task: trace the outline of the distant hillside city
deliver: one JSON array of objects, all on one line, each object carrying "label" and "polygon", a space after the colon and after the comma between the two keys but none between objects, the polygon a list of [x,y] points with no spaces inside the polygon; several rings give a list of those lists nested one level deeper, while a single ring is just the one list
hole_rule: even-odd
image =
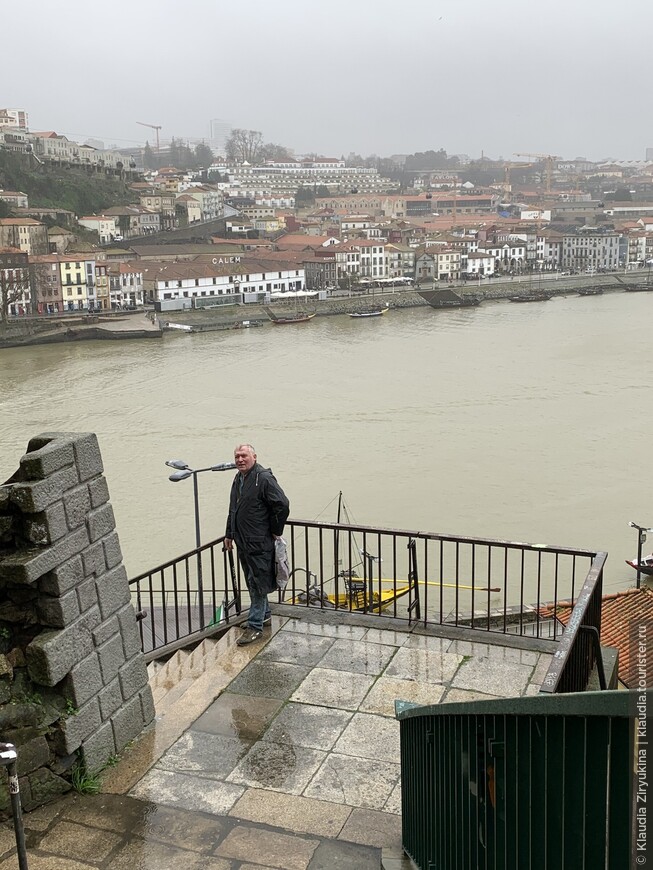
[{"label": "distant hillside city", "polygon": [[[510,159],[448,155],[443,149],[384,157],[296,155],[284,146],[264,143],[261,132],[230,128],[222,122],[211,122],[217,135],[206,141],[160,140],[160,126],[152,125],[154,143],[121,151],[106,149],[101,141],[76,142],[54,131],[31,131],[25,109],[0,108],[0,320],[6,324],[20,318],[118,311],[149,306],[161,311],[269,302],[286,294],[310,293],[324,299],[337,289],[353,292],[374,284],[415,282],[433,285],[545,271],[588,273],[649,269],[653,263],[653,148],[647,148],[644,160],[598,162],[543,153],[514,153]],[[80,214],[65,206],[67,186],[81,181],[98,207]]]}]

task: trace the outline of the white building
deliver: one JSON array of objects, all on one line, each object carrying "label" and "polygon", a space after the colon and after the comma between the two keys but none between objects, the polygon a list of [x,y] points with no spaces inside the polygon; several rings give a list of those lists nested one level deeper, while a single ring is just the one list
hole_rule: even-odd
[{"label": "white building", "polygon": [[92,215],[79,218],[78,222],[80,225],[97,232],[100,244],[112,242],[119,233],[115,216]]},{"label": "white building", "polygon": [[228,262],[212,264],[196,263],[171,263],[149,264],[143,268],[145,294],[149,302],[154,302],[159,310],[177,310],[185,308],[198,308],[228,304],[242,304],[258,302],[268,303],[273,294],[295,292],[305,289],[305,276],[303,266],[293,264],[291,269],[287,263],[258,263],[253,260],[245,264],[239,256],[216,258]]},{"label": "white building", "polygon": [[480,251],[467,254],[467,275],[483,275],[487,276],[495,273],[495,258],[493,254],[488,251]]},{"label": "white building", "polygon": [[619,266],[619,233],[603,233],[596,230],[579,231],[575,234],[564,234],[563,239],[563,268],[569,268],[581,271],[604,269],[608,270],[615,269]]},{"label": "white building", "polygon": [[26,132],[29,128],[28,115],[24,109],[14,108],[2,108],[0,111],[0,128],[16,128]]}]

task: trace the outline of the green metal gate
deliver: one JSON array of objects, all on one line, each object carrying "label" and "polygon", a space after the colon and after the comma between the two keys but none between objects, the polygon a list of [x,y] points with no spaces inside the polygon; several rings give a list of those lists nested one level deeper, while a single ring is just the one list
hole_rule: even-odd
[{"label": "green metal gate", "polygon": [[403,847],[421,870],[581,870],[624,870],[629,864],[632,819],[631,786],[634,754],[634,692],[605,691],[423,707],[397,703],[397,716],[400,721]]}]

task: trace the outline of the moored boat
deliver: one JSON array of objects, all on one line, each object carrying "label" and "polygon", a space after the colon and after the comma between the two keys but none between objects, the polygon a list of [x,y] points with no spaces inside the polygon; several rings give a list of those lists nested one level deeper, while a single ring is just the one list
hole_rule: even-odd
[{"label": "moored boat", "polygon": [[418,294],[433,308],[472,307],[480,305],[484,297],[478,295],[461,295],[449,289],[435,289],[431,290],[418,290]]},{"label": "moored boat", "polygon": [[581,296],[591,296],[600,295],[604,292],[602,287],[594,287],[592,288],[579,288],[577,292]]},{"label": "moored boat", "polygon": [[630,565],[634,569],[639,572],[653,577],[653,552],[647,556],[640,559],[639,564],[636,557],[630,560],[625,560],[626,564]]},{"label": "moored boat", "polygon": [[348,312],[349,316],[353,318],[360,318],[377,317],[386,314],[389,309],[387,302],[385,308],[372,310],[355,312]]},{"label": "moored boat", "polygon": [[509,297],[509,301],[519,303],[542,301],[546,301],[551,299],[553,294],[542,292],[537,292],[520,295],[517,295]]},{"label": "moored boat", "polygon": [[309,314],[301,314],[296,316],[279,318],[279,317],[270,318],[272,323],[275,325],[283,325],[306,322],[316,316],[316,312]]}]

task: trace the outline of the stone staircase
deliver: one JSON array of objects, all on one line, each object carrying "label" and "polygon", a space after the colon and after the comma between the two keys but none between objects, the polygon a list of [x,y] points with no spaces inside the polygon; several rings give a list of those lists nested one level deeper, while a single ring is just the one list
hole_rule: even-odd
[{"label": "stone staircase", "polygon": [[210,667],[216,660],[219,654],[218,639],[208,638],[191,650],[185,649],[178,650],[166,662],[154,661],[150,662],[147,667],[150,687],[152,691],[156,714],[160,715],[166,712],[176,703],[195,682],[199,677],[203,676]]},{"label": "stone staircase", "polygon": [[[147,666],[150,687],[152,691],[157,720],[161,723],[167,720],[171,722],[176,721],[179,711],[189,703],[184,696],[189,692],[189,697],[201,690],[202,676],[211,681],[211,670],[218,665],[218,660],[230,657],[225,646],[227,638],[206,638],[193,649],[180,649],[165,661],[152,661]],[[380,870],[418,870],[417,866],[405,855],[396,849],[382,848],[379,863]],[[239,662],[235,673],[246,663]],[[247,649],[248,657],[253,654]]]}]

